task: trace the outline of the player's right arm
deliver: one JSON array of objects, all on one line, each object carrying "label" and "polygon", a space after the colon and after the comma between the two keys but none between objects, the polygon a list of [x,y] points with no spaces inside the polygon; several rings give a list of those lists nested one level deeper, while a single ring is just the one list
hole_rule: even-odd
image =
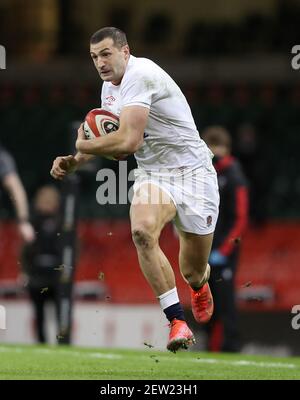
[{"label": "player's right arm", "polygon": [[52,166],[50,173],[55,179],[61,180],[66,176],[76,171],[80,166],[94,157],[93,155],[83,154],[79,152],[74,156],[73,155],[61,156],[60,156],[55,159]]}]

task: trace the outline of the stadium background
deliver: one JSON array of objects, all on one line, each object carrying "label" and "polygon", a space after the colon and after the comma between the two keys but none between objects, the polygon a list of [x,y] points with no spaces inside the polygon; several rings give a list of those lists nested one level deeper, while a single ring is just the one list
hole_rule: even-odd
[{"label": "stadium background", "polygon": [[[242,244],[242,253],[237,282],[244,351],[300,354],[299,331],[291,329],[292,306],[300,303],[299,293],[300,281],[298,272],[300,227],[300,182],[298,149],[300,142],[300,72],[291,67],[291,48],[300,41],[299,23],[300,6],[298,1],[264,0],[186,1],[183,6],[181,1],[112,1],[47,0],[5,1],[0,2],[0,39],[7,52],[6,69],[0,71],[0,93],[1,141],[13,154],[30,199],[41,184],[49,181],[49,171],[53,158],[69,150],[73,122],[82,120],[88,110],[98,105],[101,84],[89,58],[88,43],[90,35],[101,26],[118,26],[126,31],[134,55],[152,58],[168,71],[180,85],[189,100],[199,131],[211,124],[221,124],[229,129],[234,139],[234,152],[244,165],[251,187],[251,224]],[[139,270],[128,224],[128,206],[99,206],[94,198],[98,185],[95,179],[95,171],[102,167],[118,169],[118,163],[99,159],[92,172],[87,169],[80,174],[80,189],[78,238],[80,250],[76,271],[74,330],[74,344],[141,347],[145,340],[163,347],[166,330],[159,327],[165,322]],[[0,333],[0,340],[18,342],[33,341],[30,310],[24,289],[18,283],[20,242],[17,235],[10,203],[4,196],[2,200],[0,234],[0,303],[7,306],[8,330]],[[162,245],[176,269],[177,240],[171,227],[167,227],[162,238]],[[189,304],[187,292],[178,275],[179,289],[185,304]],[[131,337],[133,320],[137,325],[137,337]],[[128,339],[125,344],[120,329],[125,326]],[[128,159],[128,171],[135,167],[134,159]]]}]

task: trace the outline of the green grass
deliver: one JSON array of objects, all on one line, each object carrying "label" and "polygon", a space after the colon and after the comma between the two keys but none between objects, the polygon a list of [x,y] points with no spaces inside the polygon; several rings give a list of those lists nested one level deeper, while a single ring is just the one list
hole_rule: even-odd
[{"label": "green grass", "polygon": [[0,380],[20,379],[24,380],[31,379],[43,380],[47,379],[62,380],[68,379],[111,380],[118,380],[177,379],[203,380],[214,379],[218,380],[245,379],[300,379],[300,358],[293,357],[289,358],[277,358],[269,356],[254,356],[239,354],[221,354],[189,352],[179,352],[175,354],[156,351],[147,348],[143,351],[127,350],[97,349],[61,346],[0,345]]}]

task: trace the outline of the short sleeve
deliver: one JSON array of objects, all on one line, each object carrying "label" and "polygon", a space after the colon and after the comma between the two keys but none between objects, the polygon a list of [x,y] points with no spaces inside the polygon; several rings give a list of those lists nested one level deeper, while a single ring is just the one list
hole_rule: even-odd
[{"label": "short sleeve", "polygon": [[150,109],[151,105],[153,101],[153,97],[157,91],[157,88],[155,84],[154,80],[146,76],[141,75],[136,77],[132,76],[132,79],[126,79],[121,89],[122,102],[122,106],[139,105]]},{"label": "short sleeve", "polygon": [[16,166],[14,161],[12,157],[8,152],[1,148],[0,149],[0,178],[1,180],[7,175],[13,172],[16,172]]}]

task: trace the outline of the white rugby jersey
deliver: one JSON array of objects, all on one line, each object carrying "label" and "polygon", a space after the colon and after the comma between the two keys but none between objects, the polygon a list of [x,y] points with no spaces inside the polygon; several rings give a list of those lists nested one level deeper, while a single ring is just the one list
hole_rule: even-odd
[{"label": "white rugby jersey", "polygon": [[101,100],[103,108],[119,116],[123,107],[137,105],[151,109],[144,135],[144,142],[141,148],[134,154],[139,167],[148,171],[164,168],[176,168],[185,167],[196,168],[206,163],[208,159],[212,158],[212,154],[199,135],[189,106],[185,97],[176,83],[166,72],[151,60],[144,58],[138,58],[131,55],[120,85],[116,86],[109,82],[103,82]]}]

